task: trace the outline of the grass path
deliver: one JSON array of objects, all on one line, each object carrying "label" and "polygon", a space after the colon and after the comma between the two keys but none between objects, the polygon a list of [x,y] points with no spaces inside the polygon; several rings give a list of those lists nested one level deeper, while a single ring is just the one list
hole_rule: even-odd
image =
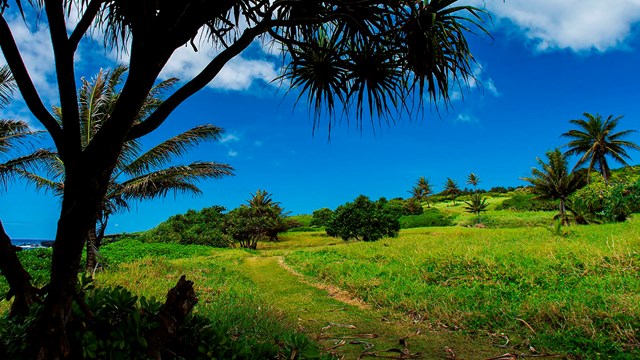
[{"label": "grass path", "polygon": [[[387,356],[398,359],[422,358],[427,359],[485,359],[507,352],[485,340],[471,339],[458,332],[432,331],[424,324],[393,314],[369,307],[356,301],[341,301],[334,297],[325,289],[321,289],[310,284],[303,279],[280,266],[281,258],[274,256],[247,258],[243,267],[244,271],[273,306],[298,323],[299,330],[304,332],[317,341],[325,348],[346,359],[355,359],[364,354],[371,356]],[[344,296],[336,296],[344,300]]]}]

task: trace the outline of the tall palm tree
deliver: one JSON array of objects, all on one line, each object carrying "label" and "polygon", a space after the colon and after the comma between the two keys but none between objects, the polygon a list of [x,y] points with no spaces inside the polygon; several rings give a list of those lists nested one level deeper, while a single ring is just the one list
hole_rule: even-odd
[{"label": "tall palm tree", "polygon": [[583,172],[569,172],[568,165],[567,155],[562,153],[559,149],[554,149],[546,152],[547,162],[539,158],[536,158],[540,168],[532,168],[532,176],[527,178],[521,178],[532,184],[534,193],[537,194],[536,199],[542,199],[559,200],[559,216],[563,224],[568,224],[567,209],[567,197],[584,185],[586,180]]},{"label": "tall palm tree", "polygon": [[[127,142],[111,177],[108,189],[99,212],[96,216],[96,225],[87,236],[87,271],[93,271],[96,265],[96,255],[108,223],[109,217],[113,214],[129,210],[131,200],[144,200],[163,197],[169,193],[200,194],[201,190],[194,184],[199,180],[232,175],[233,168],[226,164],[199,161],[186,165],[170,165],[176,157],[181,157],[190,149],[202,142],[219,140],[223,130],[211,125],[202,125],[188,130],[157,145],[146,152],[142,152],[140,143],[136,141]],[[108,117],[119,95],[118,87],[127,68],[121,66],[111,71],[101,71],[90,81],[83,79],[79,95],[81,114],[82,146],[87,147],[103,123]],[[24,174],[41,187],[60,195],[63,190],[64,163],[59,158],[50,158],[47,177],[32,173]],[[159,96],[176,81],[172,79],[158,84],[149,94],[139,114],[138,121],[142,121],[151,111],[162,103]],[[54,109],[54,113],[60,117],[60,109]]]},{"label": "tall palm tree", "polygon": [[474,173],[472,172],[468,175],[466,183],[473,186],[475,191],[477,192],[477,187],[480,181],[480,178]]},{"label": "tall palm tree", "polygon": [[623,165],[627,165],[626,159],[630,159],[626,150],[631,149],[640,150],[640,146],[632,142],[622,139],[637,131],[633,130],[627,130],[614,132],[622,116],[613,117],[613,115],[609,115],[605,121],[600,114],[593,115],[589,113],[582,114],[586,119],[569,120],[572,124],[577,125],[578,129],[573,129],[561,135],[571,139],[565,146],[569,148],[564,154],[581,156],[574,168],[574,169],[588,162],[588,172],[597,167],[607,183],[610,175],[610,168],[607,162],[607,157],[611,157],[617,162]]},{"label": "tall palm tree", "polygon": [[455,203],[456,198],[460,192],[460,190],[457,184],[453,179],[449,178],[448,177],[445,183],[445,187],[443,192],[446,196],[450,196],[453,201],[453,205],[456,206],[456,201]]},{"label": "tall palm tree", "polygon": [[432,188],[428,180],[424,177],[420,177],[416,183],[409,192],[413,198],[421,202],[426,201],[428,206],[430,206],[429,201],[429,196],[432,192]]}]

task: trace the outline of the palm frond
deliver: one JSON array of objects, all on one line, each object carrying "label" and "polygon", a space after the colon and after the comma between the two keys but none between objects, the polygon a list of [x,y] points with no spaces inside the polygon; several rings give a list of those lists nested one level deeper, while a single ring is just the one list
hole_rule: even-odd
[{"label": "palm frond", "polygon": [[140,200],[157,198],[166,196],[170,192],[177,193],[192,193],[196,194],[200,193],[199,188],[192,182],[209,178],[218,178],[233,175],[233,168],[226,164],[222,164],[213,162],[195,162],[189,165],[175,166],[130,179],[120,184],[110,192],[109,198],[115,198],[120,197],[125,200],[129,200],[133,199]]},{"label": "palm frond", "polygon": [[12,99],[16,86],[13,76],[10,71],[8,65],[0,66],[0,109],[1,109],[8,105]]},{"label": "palm frond", "polygon": [[202,125],[196,127],[165,141],[146,152],[134,160],[123,169],[124,173],[133,176],[137,176],[166,165],[175,158],[182,156],[190,149],[205,141],[215,141],[219,140],[223,130],[213,125]]}]

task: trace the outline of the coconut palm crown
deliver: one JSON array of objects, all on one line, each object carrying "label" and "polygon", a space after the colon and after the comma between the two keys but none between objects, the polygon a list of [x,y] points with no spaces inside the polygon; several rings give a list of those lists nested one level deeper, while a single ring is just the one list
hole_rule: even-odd
[{"label": "coconut palm crown", "polygon": [[574,192],[585,184],[585,177],[583,172],[572,172],[568,170],[568,164],[567,155],[562,153],[559,149],[555,149],[546,152],[547,162],[537,157],[539,168],[532,168],[532,176],[521,179],[532,184],[537,199],[542,199],[559,200],[559,216],[563,224],[568,224],[568,219],[566,214],[567,206],[567,198]]},{"label": "coconut palm crown", "polygon": [[[174,160],[186,154],[188,150],[202,142],[219,140],[224,130],[212,125],[200,125],[162,142],[144,153],[141,149],[141,144],[136,140],[127,141],[110,180],[109,186],[100,211],[96,216],[97,224],[95,234],[88,234],[88,252],[93,238],[97,236],[97,247],[106,227],[111,214],[129,210],[131,200],[144,200],[163,197],[170,193],[199,195],[201,191],[195,183],[201,179],[216,178],[232,175],[233,168],[226,164],[198,161],[185,165],[170,165]],[[79,95],[81,122],[82,145],[87,146],[110,114],[119,94],[118,88],[126,69],[122,65],[111,71],[101,71],[91,80],[82,79],[82,84]],[[61,195],[63,190],[64,165],[59,156],[49,159],[48,174],[43,176],[33,173],[25,174],[40,187],[52,191],[57,195]],[[151,91],[139,113],[140,122],[155,108],[161,104],[160,95],[175,83],[175,78],[160,83]],[[58,108],[54,108],[54,113],[60,118],[61,114]]]},{"label": "coconut palm crown", "polygon": [[597,167],[607,183],[610,175],[610,168],[606,157],[611,157],[617,162],[623,165],[627,165],[626,160],[631,159],[626,150],[631,149],[640,150],[640,146],[630,141],[624,140],[625,137],[635,132],[635,130],[626,130],[615,132],[615,130],[623,116],[614,117],[610,115],[604,120],[600,114],[593,115],[589,113],[583,113],[584,119],[569,120],[572,124],[577,125],[578,129],[573,129],[561,135],[564,137],[571,139],[565,146],[569,149],[564,153],[568,155],[576,155],[580,156],[574,168],[574,169],[588,163],[587,168],[589,172]]}]

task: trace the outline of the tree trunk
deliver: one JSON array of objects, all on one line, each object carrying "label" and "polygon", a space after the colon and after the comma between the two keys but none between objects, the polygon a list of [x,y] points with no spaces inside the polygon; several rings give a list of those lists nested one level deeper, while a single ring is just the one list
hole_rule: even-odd
[{"label": "tree trunk", "polygon": [[92,276],[94,272],[97,264],[97,247],[98,249],[96,229],[94,225],[89,231],[87,236],[86,245],[86,272]]},{"label": "tree trunk", "polygon": [[148,344],[148,354],[155,359],[162,359],[161,349],[175,337],[179,328],[198,301],[193,286],[193,282],[187,280],[183,274],[175,287],[169,290],[166,301],[161,310],[158,316],[158,321],[160,325],[156,330],[146,335]]},{"label": "tree trunk", "polygon": [[568,222],[566,218],[566,214],[565,199],[561,197],[560,199],[559,206],[560,218],[562,225],[568,225]]},{"label": "tree trunk", "polygon": [[20,249],[12,245],[9,237],[4,230],[1,220],[0,222],[0,270],[2,274],[6,278],[10,288],[7,299],[14,298],[9,315],[9,317],[27,315],[29,308],[38,298],[37,289],[31,285],[31,277],[23,267],[15,252]]}]

